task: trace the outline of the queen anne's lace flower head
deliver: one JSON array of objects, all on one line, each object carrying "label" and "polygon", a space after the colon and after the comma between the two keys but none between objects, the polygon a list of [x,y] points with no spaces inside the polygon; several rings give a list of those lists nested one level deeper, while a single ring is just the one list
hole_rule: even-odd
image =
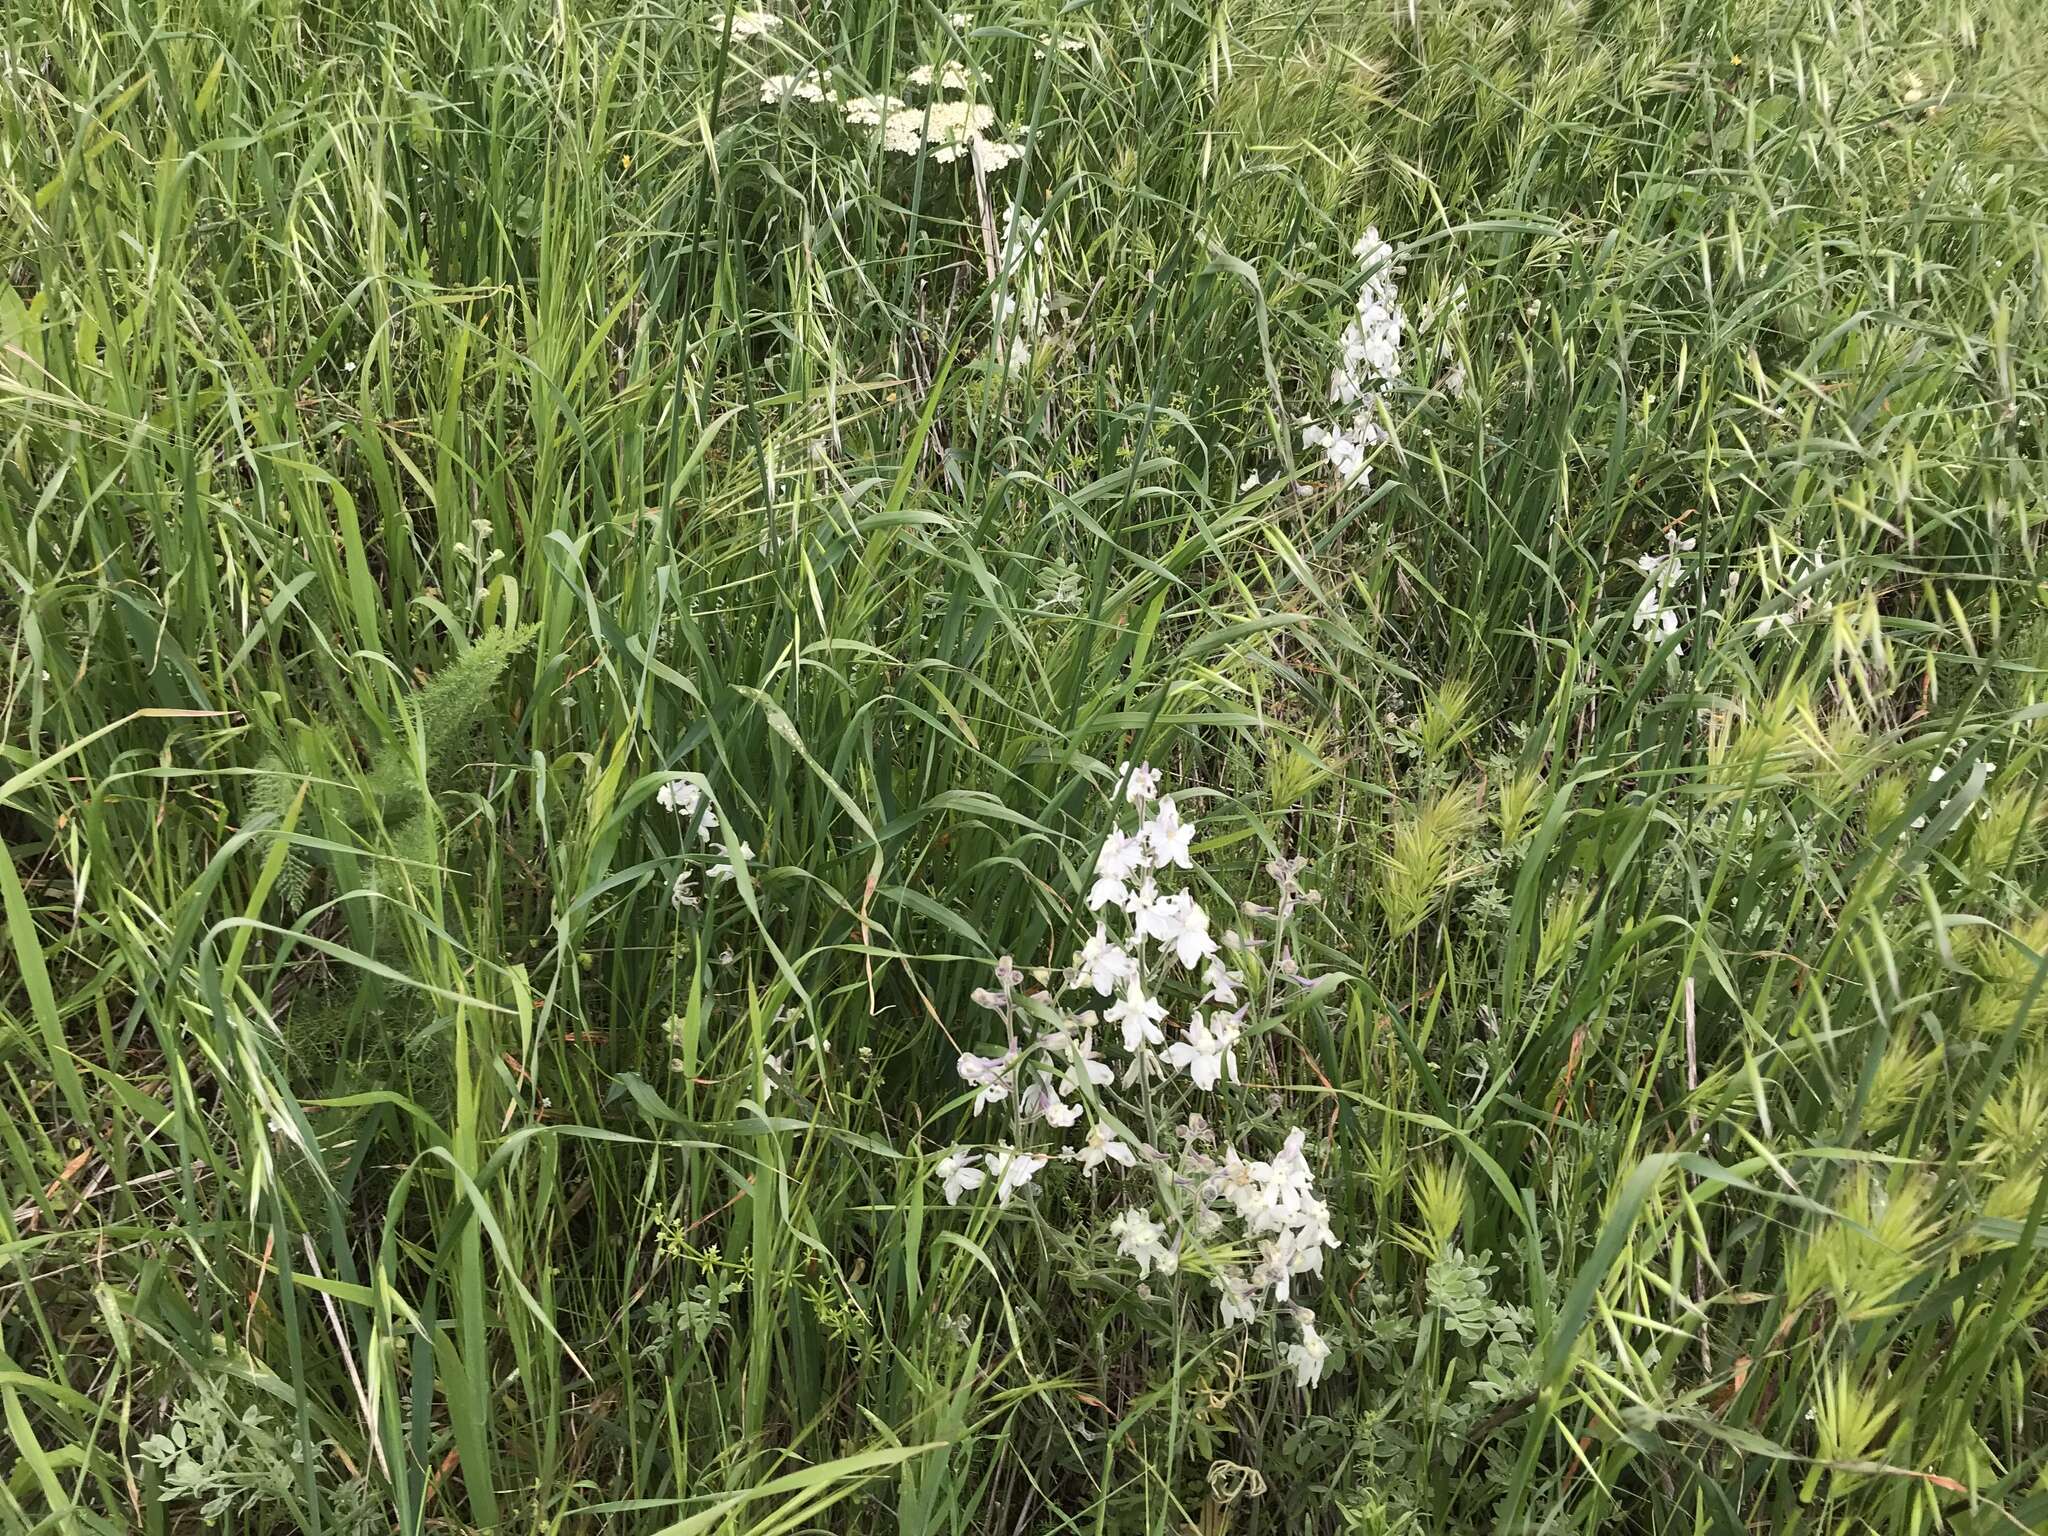
[{"label": "queen anne's lace flower head", "polygon": [[957,61],[949,61],[936,71],[930,64],[918,66],[905,77],[910,85],[928,89],[936,83],[938,91],[950,93],[967,93],[975,87],[974,73],[965,65]]}]

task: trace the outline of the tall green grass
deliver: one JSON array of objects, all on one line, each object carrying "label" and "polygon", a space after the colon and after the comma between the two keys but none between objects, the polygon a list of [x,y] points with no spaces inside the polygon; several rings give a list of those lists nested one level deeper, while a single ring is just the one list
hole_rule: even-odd
[{"label": "tall green grass", "polygon": [[[32,1],[0,22],[0,712],[1,950],[0,1521],[23,1530],[1092,1532],[2000,1532],[2048,1527],[2048,1002],[2042,854],[2045,49],[2026,5],[1671,0],[1221,5],[810,6],[754,39],[704,5]],[[1345,1247],[1313,1302],[1339,1357],[1309,1393],[1228,1333],[1198,1286],[1139,1285],[1101,1235],[1113,1195],[1050,1173],[1031,1202],[944,1207],[929,1159],[972,1130],[952,1068],[994,959],[1058,966],[1091,926],[1080,903],[1120,762],[1148,757],[1186,785],[1221,892],[1254,892],[1269,857],[1309,859],[1293,958],[1345,984],[1248,1050],[1232,1133],[1308,1124]],[[1410,360],[1370,489],[1335,492],[1297,446],[1357,278],[1348,250],[1369,222],[1401,250]],[[828,113],[759,105],[760,76],[816,66],[877,92],[950,56],[970,57],[1030,158],[997,174],[885,155]],[[1021,371],[987,362],[994,232],[1010,199],[1046,221],[1055,323]],[[1644,555],[1690,539],[1680,633],[1655,647],[1632,628]],[[678,772],[710,788],[724,824],[704,847],[653,801]],[[745,840],[758,856],[727,884],[707,872]]]}]

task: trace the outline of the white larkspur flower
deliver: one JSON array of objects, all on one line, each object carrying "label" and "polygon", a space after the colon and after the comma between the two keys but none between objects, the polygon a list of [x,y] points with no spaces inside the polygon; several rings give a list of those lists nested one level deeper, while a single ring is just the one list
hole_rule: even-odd
[{"label": "white larkspur flower", "polygon": [[1136,1261],[1141,1277],[1148,1277],[1155,1268],[1163,1275],[1174,1274],[1178,1267],[1178,1252],[1165,1244],[1165,1230],[1145,1212],[1134,1207],[1123,1211],[1110,1222],[1109,1233],[1116,1239],[1118,1254]]},{"label": "white larkspur flower", "polygon": [[1141,827],[1140,836],[1156,868],[1164,869],[1170,866],[1192,871],[1191,842],[1195,829],[1194,825],[1183,821],[1172,798],[1166,797],[1160,801],[1157,813]]},{"label": "white larkspur flower", "polygon": [[1074,1155],[1087,1177],[1091,1179],[1106,1162],[1114,1162],[1126,1168],[1135,1167],[1135,1155],[1130,1147],[1116,1137],[1101,1122],[1092,1125],[1088,1138]]},{"label": "white larkspur flower", "polygon": [[1075,956],[1074,969],[1099,995],[1108,996],[1137,973],[1136,963],[1128,952],[1109,938],[1104,925],[1098,924],[1097,930]]},{"label": "white larkspur flower", "polygon": [[1314,1326],[1312,1315],[1303,1310],[1299,1315],[1302,1336],[1300,1341],[1287,1347],[1284,1363],[1294,1371],[1296,1387],[1305,1389],[1313,1386],[1320,1380],[1331,1351],[1330,1347]]},{"label": "white larkspur flower", "polygon": [[1105,1020],[1120,1026],[1125,1050],[1133,1053],[1146,1045],[1158,1046],[1165,1044],[1165,1037],[1160,1025],[1167,1015],[1164,1005],[1144,992],[1139,978],[1132,977],[1122,996],[1103,1012]]},{"label": "white larkspur flower", "polygon": [[672,906],[679,910],[685,908],[698,908],[702,904],[695,886],[693,872],[686,867],[677,874],[670,888],[670,899]]},{"label": "white larkspur flower", "polygon": [[1226,1327],[1253,1322],[1257,1316],[1258,1294],[1242,1270],[1231,1267],[1225,1267],[1218,1270],[1212,1278],[1218,1292],[1222,1325]]},{"label": "white larkspur flower", "polygon": [[1320,447],[1342,486],[1365,479],[1367,451],[1389,437],[1379,418],[1384,394],[1398,379],[1401,370],[1400,347],[1406,321],[1398,300],[1394,253],[1375,228],[1369,228],[1353,248],[1365,275],[1352,317],[1339,340],[1339,356],[1329,380],[1329,399],[1338,409],[1336,421],[1312,421],[1302,428],[1303,447]]},{"label": "white larkspur flower", "polygon": [[[1964,789],[1979,794],[1991,775],[1997,771],[1997,765],[1989,760],[1980,760],[1973,769]],[[1931,785],[1942,783],[1948,776],[1948,766],[1938,764],[1930,769],[1927,782]],[[1954,796],[1953,793],[1943,795],[1930,814],[1938,815],[1947,808]],[[1913,818],[1911,825],[1915,830],[1924,828],[1928,819],[1928,812]],[[1967,751],[1968,742],[1959,738],[1954,747],[1958,754]]]},{"label": "white larkspur flower", "polygon": [[1014,1194],[1028,1186],[1048,1160],[1044,1156],[1020,1151],[1005,1145],[997,1148],[988,1158],[988,1171],[994,1178],[998,1205],[1007,1205]]},{"label": "white larkspur flower", "polygon": [[1188,1025],[1183,1038],[1167,1046],[1163,1056],[1169,1066],[1185,1071],[1196,1088],[1212,1092],[1225,1074],[1233,1083],[1239,1081],[1234,1049],[1240,1030],[1233,1020],[1212,1012],[1208,1023],[1197,1014]]},{"label": "white larkspur flower", "polygon": [[1188,892],[1181,891],[1159,897],[1135,913],[1140,932],[1145,938],[1156,940],[1173,953],[1183,967],[1191,969],[1218,951],[1207,914]]},{"label": "white larkspur flower", "polygon": [[1007,1099],[1010,1091],[1008,1073],[1015,1060],[1015,1052],[1008,1052],[1000,1057],[983,1057],[970,1052],[964,1052],[957,1058],[956,1071],[961,1080],[977,1090],[971,1110],[977,1117],[987,1105]]},{"label": "white larkspur flower", "polygon": [[1077,1123],[1083,1111],[1079,1104],[1070,1104],[1060,1097],[1057,1083],[1048,1073],[1040,1072],[1023,1090],[1019,1099],[1019,1115],[1026,1120],[1042,1118],[1055,1128],[1066,1129]]},{"label": "white larkspur flower", "polygon": [[728,850],[734,855],[732,859],[712,864],[707,872],[710,879],[722,881],[735,879],[735,861],[742,864],[751,864],[757,855],[749,843],[743,840],[738,843],[737,848]]},{"label": "white larkspur flower", "polygon": [[1220,957],[1211,957],[1203,976],[1203,982],[1206,989],[1206,1000],[1224,1007],[1235,1007],[1239,1001],[1238,988],[1244,984],[1243,974],[1228,967]]},{"label": "white larkspur flower", "polygon": [[1159,797],[1161,777],[1148,761],[1134,766],[1127,760],[1119,765],[1119,775],[1125,782],[1124,797],[1130,805],[1141,808]]},{"label": "white larkspur flower", "polygon": [[717,829],[718,824],[716,814],[705,802],[703,792],[697,784],[687,779],[676,779],[661,785],[656,792],[657,803],[663,808],[679,815],[689,829],[707,832]]},{"label": "white larkspur flower", "polygon": [[1092,885],[1086,898],[1086,906],[1091,911],[1099,911],[1106,906],[1126,907],[1130,900],[1130,891],[1125,882],[1108,875],[1098,875]]},{"label": "white larkspur flower", "polygon": [[1039,1043],[1049,1054],[1067,1063],[1060,1080],[1072,1093],[1081,1093],[1084,1087],[1103,1088],[1114,1082],[1114,1072],[1100,1057],[1093,1044],[1092,1032],[1085,1028],[1078,1039],[1069,1031],[1061,1030],[1043,1036]]},{"label": "white larkspur flower", "polygon": [[[1695,548],[1695,539],[1678,540],[1675,535],[1667,535],[1668,547],[1663,554],[1642,554],[1635,562],[1637,569],[1650,578],[1632,617],[1631,630],[1643,634],[1647,643],[1654,646],[1676,633],[1682,621],[1682,614],[1671,602],[1672,591],[1682,581],[1685,571],[1681,555]],[[1683,656],[1683,647],[1674,647],[1674,656]]]},{"label": "white larkspur flower", "polygon": [[941,1182],[948,1205],[957,1204],[962,1193],[979,1188],[986,1182],[987,1174],[975,1165],[975,1153],[956,1147],[940,1160],[933,1170],[934,1176]]},{"label": "white larkspur flower", "polygon": [[1775,628],[1789,632],[1812,611],[1815,599],[1815,590],[1824,571],[1824,540],[1812,553],[1796,552],[1786,564],[1785,574],[1791,589],[1788,601],[1784,606],[1758,614],[1754,621],[1756,637],[1763,638]]},{"label": "white larkspur flower", "polygon": [[1090,910],[1097,910],[1106,905],[1127,906],[1130,895],[1128,882],[1150,864],[1151,856],[1145,838],[1131,836],[1118,829],[1112,829],[1098,854],[1095,867],[1097,877],[1087,899]]}]

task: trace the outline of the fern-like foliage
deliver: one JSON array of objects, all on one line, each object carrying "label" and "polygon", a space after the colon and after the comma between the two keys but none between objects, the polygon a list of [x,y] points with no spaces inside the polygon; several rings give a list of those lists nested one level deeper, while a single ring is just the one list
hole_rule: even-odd
[{"label": "fern-like foliage", "polygon": [[477,640],[403,705],[407,720],[373,759],[367,785],[379,820],[394,829],[421,809],[483,717],[506,666],[535,638],[535,625],[493,630]]}]

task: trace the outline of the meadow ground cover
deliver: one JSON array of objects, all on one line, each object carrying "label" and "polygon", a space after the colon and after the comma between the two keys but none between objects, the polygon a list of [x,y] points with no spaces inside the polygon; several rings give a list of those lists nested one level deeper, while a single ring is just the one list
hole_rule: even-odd
[{"label": "meadow ground cover", "polygon": [[689,0],[22,1],[0,21],[0,1095],[0,1528],[25,1531],[900,1533],[2000,1533],[2048,1528],[2048,917],[2043,905],[2048,41],[2023,0],[994,0],[967,10],[814,0],[754,12]]}]

